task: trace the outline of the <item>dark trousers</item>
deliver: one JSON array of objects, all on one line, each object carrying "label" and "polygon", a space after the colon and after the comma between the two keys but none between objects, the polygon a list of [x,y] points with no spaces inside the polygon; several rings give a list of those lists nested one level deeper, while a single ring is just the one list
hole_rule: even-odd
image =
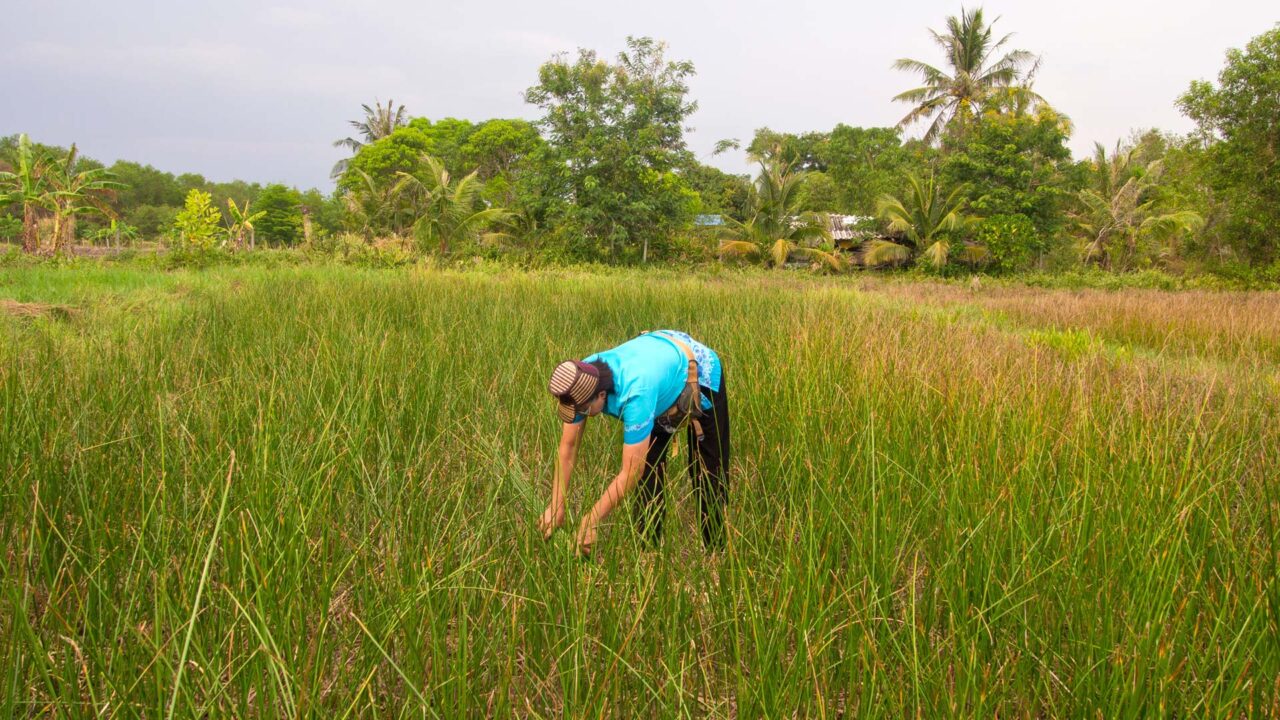
[{"label": "dark trousers", "polygon": [[[711,408],[700,420],[704,436],[701,441],[697,439],[693,421],[687,423],[690,475],[700,514],[700,527],[704,546],[709,550],[723,549],[725,541],[723,518],[728,496],[730,453],[730,437],[726,379],[722,368],[720,391],[699,388],[703,395],[711,400]],[[664,492],[667,450],[674,434],[656,423],[651,435],[644,472],[638,485],[633,510],[633,515],[644,541],[655,547],[661,537],[665,511]]]}]

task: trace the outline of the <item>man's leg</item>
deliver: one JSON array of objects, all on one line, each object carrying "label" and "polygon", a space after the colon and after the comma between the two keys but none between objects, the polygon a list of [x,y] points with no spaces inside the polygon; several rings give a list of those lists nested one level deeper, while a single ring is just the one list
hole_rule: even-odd
[{"label": "man's leg", "polygon": [[661,537],[663,520],[665,512],[664,491],[666,454],[673,435],[665,431],[655,424],[650,440],[644,471],[635,491],[635,499],[632,506],[633,518],[644,541],[651,546],[656,546]]},{"label": "man's leg", "polygon": [[722,367],[720,390],[716,393],[703,388],[701,392],[711,400],[712,408],[701,421],[704,437],[700,443],[696,441],[696,433],[691,422],[689,427],[690,449],[690,467],[694,490],[699,505],[701,534],[706,548],[713,551],[724,548],[725,538],[723,519],[729,488],[730,444],[729,417],[726,381]]}]

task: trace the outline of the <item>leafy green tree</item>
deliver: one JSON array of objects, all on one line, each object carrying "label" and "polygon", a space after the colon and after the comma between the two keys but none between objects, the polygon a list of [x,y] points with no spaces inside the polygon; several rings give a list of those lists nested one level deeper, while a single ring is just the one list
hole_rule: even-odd
[{"label": "leafy green tree", "polygon": [[208,192],[192,189],[187,194],[183,209],[176,216],[173,229],[177,248],[180,252],[206,252],[212,250],[217,244],[219,238],[222,234],[220,227],[221,215],[213,204],[212,197]]},{"label": "leafy green tree", "polygon": [[750,210],[751,180],[746,176],[731,174],[691,159],[686,166],[680,169],[680,175],[684,181],[699,197],[698,212],[704,214],[714,214],[725,215],[738,220],[745,220]]},{"label": "leafy green tree", "polygon": [[1181,111],[1197,123],[1200,137],[1206,147],[1202,168],[1226,209],[1226,233],[1235,239],[1241,253],[1251,261],[1268,262],[1280,257],[1280,134],[1280,26],[1251,39],[1244,50],[1230,49],[1216,85],[1205,81],[1195,81],[1178,102]]},{"label": "leafy green tree", "polygon": [[752,141],[747,149],[748,156],[755,159],[783,163],[798,171],[813,171],[826,172],[828,168],[830,134],[821,132],[811,132],[800,134],[778,133],[765,126],[756,130]]},{"label": "leafy green tree", "polygon": [[507,207],[521,206],[521,189],[524,176],[537,171],[537,165],[546,157],[544,141],[533,124],[523,120],[493,119],[479,125],[470,133],[459,149],[459,170],[474,171],[484,186],[484,198]]},{"label": "leafy green tree", "polygon": [[474,171],[461,179],[453,180],[448,171],[438,159],[427,156],[422,159],[420,171],[415,174],[403,173],[395,192],[407,196],[417,218],[414,224],[414,234],[422,250],[437,246],[441,255],[447,255],[452,249],[473,241],[492,241],[505,237],[502,233],[489,232],[490,228],[510,219],[510,212],[500,207],[486,207],[479,196],[482,188]]},{"label": "leafy green tree", "polygon": [[1076,215],[1077,228],[1083,243],[1082,256],[1084,260],[1112,269],[1127,270],[1149,262],[1167,253],[1168,242],[1182,234],[1194,232],[1203,227],[1203,220],[1199,214],[1189,210],[1161,212],[1151,190],[1158,185],[1164,171],[1162,161],[1157,160],[1144,167],[1134,167],[1134,151],[1123,151],[1119,145],[1109,158],[1103,147],[1098,143],[1091,166],[1092,180],[1089,187],[1077,193],[1080,208]]},{"label": "leafy green tree", "polygon": [[281,184],[266,185],[251,205],[251,213],[262,215],[254,225],[256,235],[273,245],[289,247],[299,244],[303,237],[302,196],[298,191]]},{"label": "leafy green tree", "polygon": [[823,213],[837,212],[844,209],[839,190],[835,182],[828,173],[817,171],[808,172],[804,181],[798,190],[798,206],[801,211],[809,211]]},{"label": "leafy green tree", "polygon": [[665,46],[649,38],[627,38],[627,50],[618,55],[616,64],[605,63],[592,50],[580,50],[574,63],[561,55],[540,67],[538,84],[526,90],[526,100],[545,111],[540,125],[564,164],[564,174],[552,177],[565,183],[558,193],[557,221],[581,229],[588,241],[606,244],[610,260],[621,261],[625,250],[639,250],[640,259],[647,259],[651,244],[664,242],[672,233],[690,223],[698,198],[673,171],[688,163],[683,124],[697,105],[688,99],[687,79],[695,73],[691,62],[666,60]]},{"label": "leafy green tree", "polygon": [[346,191],[363,187],[365,183],[364,175],[380,186],[387,187],[395,183],[399,173],[416,171],[422,155],[429,153],[433,146],[432,139],[418,127],[404,127],[396,130],[386,137],[365,145],[359,151],[350,161],[338,184],[339,190]]},{"label": "leafy green tree", "polygon": [[[349,137],[338,140],[333,143],[334,147],[345,147],[357,154],[365,145],[386,137],[407,124],[407,117],[404,105],[396,107],[393,100],[389,100],[384,109],[376,100],[374,106],[362,105],[364,119],[350,121],[351,126],[356,129],[360,139]],[[331,177],[337,179],[345,173],[350,159],[344,159],[335,164],[331,172]]]},{"label": "leafy green tree", "polygon": [[[890,195],[882,196],[878,204],[877,215],[886,222],[890,232],[900,234],[906,242],[902,243],[885,240],[872,240],[864,251],[863,262],[871,266],[905,262],[918,253],[936,270],[940,270],[957,255],[952,251],[958,236],[969,228],[973,221],[963,213],[963,187],[958,187],[947,193],[932,173],[926,180],[912,174],[906,178],[908,190],[901,198]],[[984,253],[976,245],[961,244],[959,258],[967,262],[978,262]]]},{"label": "leafy green tree", "polygon": [[930,143],[940,139],[945,129],[954,122],[961,128],[993,104],[1002,107],[1017,105],[1025,107],[1040,99],[1029,87],[1039,61],[1035,55],[1024,50],[1011,50],[998,57],[1013,36],[1007,34],[997,39],[993,33],[993,25],[986,22],[981,7],[947,17],[945,33],[929,30],[935,42],[944,53],[945,70],[918,60],[903,58],[894,62],[894,68],[919,75],[923,82],[922,86],[899,94],[893,99],[914,106],[898,124],[901,129],[920,121],[933,119],[924,137]]},{"label": "leafy green tree", "polygon": [[140,236],[146,238],[155,238],[174,225],[175,220],[180,208],[167,205],[140,205],[129,208],[124,215],[124,221],[135,228]]},{"label": "leafy green tree", "polygon": [[902,192],[904,172],[915,165],[915,158],[901,140],[901,131],[896,128],[861,128],[839,124],[830,133],[826,155],[827,172],[835,183],[840,193],[839,209],[848,213],[869,217],[875,215],[876,201],[881,195]]},{"label": "leafy green tree", "polygon": [[1041,106],[1032,114],[1019,115],[989,111],[972,121],[966,133],[949,137],[944,142],[944,155],[939,168],[940,178],[946,186],[964,188],[962,196],[967,202],[969,212],[981,216],[1025,216],[1031,221],[1039,236],[1047,239],[1057,235],[1066,222],[1066,212],[1071,196],[1069,169],[1071,162],[1066,124],[1063,118],[1047,106]]},{"label": "leafy green tree", "polygon": [[722,258],[745,257],[757,258],[774,267],[781,267],[793,256],[803,256],[831,271],[844,270],[846,263],[834,251],[817,248],[812,245],[830,240],[825,215],[801,210],[800,189],[807,179],[808,173],[794,171],[786,163],[773,159],[761,159],[760,172],[752,188],[749,201],[750,211],[745,221],[728,218],[723,233],[725,239],[718,252]]}]

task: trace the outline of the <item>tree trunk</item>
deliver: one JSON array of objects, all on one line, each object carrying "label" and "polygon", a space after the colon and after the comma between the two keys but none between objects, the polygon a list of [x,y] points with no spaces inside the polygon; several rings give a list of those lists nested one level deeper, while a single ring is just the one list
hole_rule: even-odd
[{"label": "tree trunk", "polygon": [[305,245],[309,247],[312,245],[313,233],[311,215],[311,211],[309,207],[303,206],[301,210]]},{"label": "tree trunk", "polygon": [[249,233],[249,249],[252,250],[256,248],[256,231],[250,228]]},{"label": "tree trunk", "polygon": [[24,252],[30,253],[34,253],[38,251],[37,218],[35,208],[31,203],[24,203],[23,208],[23,227],[22,240]]}]

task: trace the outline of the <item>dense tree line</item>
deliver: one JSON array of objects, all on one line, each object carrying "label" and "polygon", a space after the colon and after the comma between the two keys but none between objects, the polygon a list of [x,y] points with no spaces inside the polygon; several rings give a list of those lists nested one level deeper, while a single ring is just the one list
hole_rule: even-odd
[{"label": "dense tree line", "polygon": [[[894,97],[909,108],[897,127],[850,127],[787,134],[761,127],[747,143],[724,140],[717,151],[744,151],[758,170],[754,177],[731,174],[697,161],[685,144],[685,124],[698,105],[688,96],[693,64],[668,57],[664,45],[649,38],[628,38],[626,49],[610,60],[588,50],[553,57],[540,68],[524,99],[542,113],[538,121],[415,117],[392,101],[363,106],[364,117],[350,122],[357,134],[334,143],[354,153],[334,167],[332,194],[238,181],[219,183],[121,160],[107,167],[68,149],[25,143],[17,135],[0,139],[0,238],[18,239],[52,233],[97,242],[133,237],[180,241],[194,219],[219,226],[219,243],[231,247],[289,246],[341,236],[347,244],[391,239],[413,252],[524,252],[555,259],[627,263],[686,256],[759,259],[774,265],[807,260],[821,267],[922,265],[939,270],[977,268],[993,272],[1090,264],[1117,270],[1157,267],[1173,270],[1264,268],[1280,263],[1280,169],[1275,150],[1280,143],[1280,29],[1270,30],[1229,54],[1217,82],[1194,81],[1177,104],[1198,126],[1188,137],[1147,130],[1075,160],[1068,149],[1071,119],[1033,89],[1040,59],[999,34],[978,8],[950,18],[933,36],[942,60],[899,59],[893,67],[919,77],[920,84]],[[837,251],[831,240],[832,216],[855,216],[862,241],[853,256]],[[925,128],[918,140],[905,135],[915,125]],[[694,223],[699,216],[719,216],[715,223]]]}]

